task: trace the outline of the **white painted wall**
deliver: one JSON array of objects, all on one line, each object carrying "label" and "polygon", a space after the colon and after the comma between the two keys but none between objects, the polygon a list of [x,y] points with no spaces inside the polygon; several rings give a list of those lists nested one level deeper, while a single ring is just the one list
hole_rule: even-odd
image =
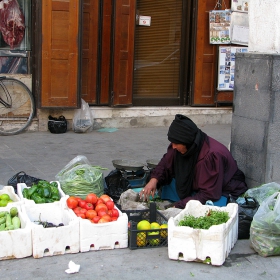
[{"label": "white painted wall", "polygon": [[251,0],[249,3],[249,40],[248,47],[250,52],[271,53],[280,54],[280,0]]}]

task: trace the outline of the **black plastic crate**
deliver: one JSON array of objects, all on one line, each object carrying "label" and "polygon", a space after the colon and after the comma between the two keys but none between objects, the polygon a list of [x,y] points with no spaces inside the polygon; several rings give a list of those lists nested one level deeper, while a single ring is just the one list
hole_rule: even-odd
[{"label": "black plastic crate", "polygon": [[154,248],[166,246],[168,245],[168,228],[163,229],[141,230],[137,230],[137,226],[138,222],[142,220],[146,220],[151,223],[156,222],[161,225],[163,224],[167,224],[168,220],[156,209],[156,203],[150,202],[150,209],[140,210],[121,210],[128,215],[129,226],[128,227],[128,234],[129,248],[133,249]]}]

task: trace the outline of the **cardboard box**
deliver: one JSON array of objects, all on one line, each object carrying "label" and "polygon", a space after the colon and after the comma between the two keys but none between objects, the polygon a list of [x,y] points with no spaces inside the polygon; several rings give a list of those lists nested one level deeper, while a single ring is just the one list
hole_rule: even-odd
[{"label": "cardboard box", "polygon": [[[234,203],[229,203],[226,207],[222,207],[203,205],[198,201],[194,200],[190,200],[185,207],[175,218],[171,217],[168,222],[168,254],[170,259],[188,261],[195,261],[209,263],[216,266],[222,265],[236,242],[238,237],[238,204]],[[230,219],[225,223],[219,225],[211,226],[208,230],[200,229],[195,229],[185,226],[178,226],[178,222],[183,219],[185,215],[192,215],[195,217],[204,216],[210,209],[223,211],[227,211],[229,213]]]}]

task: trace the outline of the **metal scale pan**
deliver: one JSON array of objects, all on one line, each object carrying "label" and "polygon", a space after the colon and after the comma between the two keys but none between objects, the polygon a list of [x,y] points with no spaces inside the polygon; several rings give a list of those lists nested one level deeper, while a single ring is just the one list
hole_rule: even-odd
[{"label": "metal scale pan", "polygon": [[144,164],[140,162],[132,160],[118,159],[112,161],[114,167],[117,169],[125,171],[135,171],[143,170]]}]

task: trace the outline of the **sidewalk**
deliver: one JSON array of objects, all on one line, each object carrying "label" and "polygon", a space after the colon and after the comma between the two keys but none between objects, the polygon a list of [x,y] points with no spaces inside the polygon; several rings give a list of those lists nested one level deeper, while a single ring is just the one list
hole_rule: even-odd
[{"label": "sidewalk", "polygon": [[[228,279],[279,279],[280,263],[280,257],[273,257],[263,258],[256,254],[250,247],[249,240],[239,240],[234,247],[223,265],[219,267],[193,262],[175,261],[168,259],[168,247],[132,250],[128,249],[120,249],[96,251],[74,254],[68,254],[38,259],[32,257],[0,261],[0,271],[1,279],[114,279],[127,279],[131,280],[144,279]],[[112,133],[94,131],[87,134],[78,134],[71,131],[64,134],[55,135],[48,132],[37,132],[23,133],[18,135],[1,137],[0,156],[0,185],[6,185],[8,179],[17,172],[24,171],[30,175],[51,181],[55,179],[55,175],[71,160],[78,155],[85,155],[92,164],[107,168],[104,172],[105,177],[113,168],[112,159],[131,159],[145,163],[149,159],[160,159],[165,152],[168,144],[167,135],[168,127],[150,128],[120,129]],[[231,129],[230,125],[206,125],[200,128],[210,136],[228,146],[230,139]],[[70,260],[81,265],[79,274],[69,275],[65,273]]]}]

